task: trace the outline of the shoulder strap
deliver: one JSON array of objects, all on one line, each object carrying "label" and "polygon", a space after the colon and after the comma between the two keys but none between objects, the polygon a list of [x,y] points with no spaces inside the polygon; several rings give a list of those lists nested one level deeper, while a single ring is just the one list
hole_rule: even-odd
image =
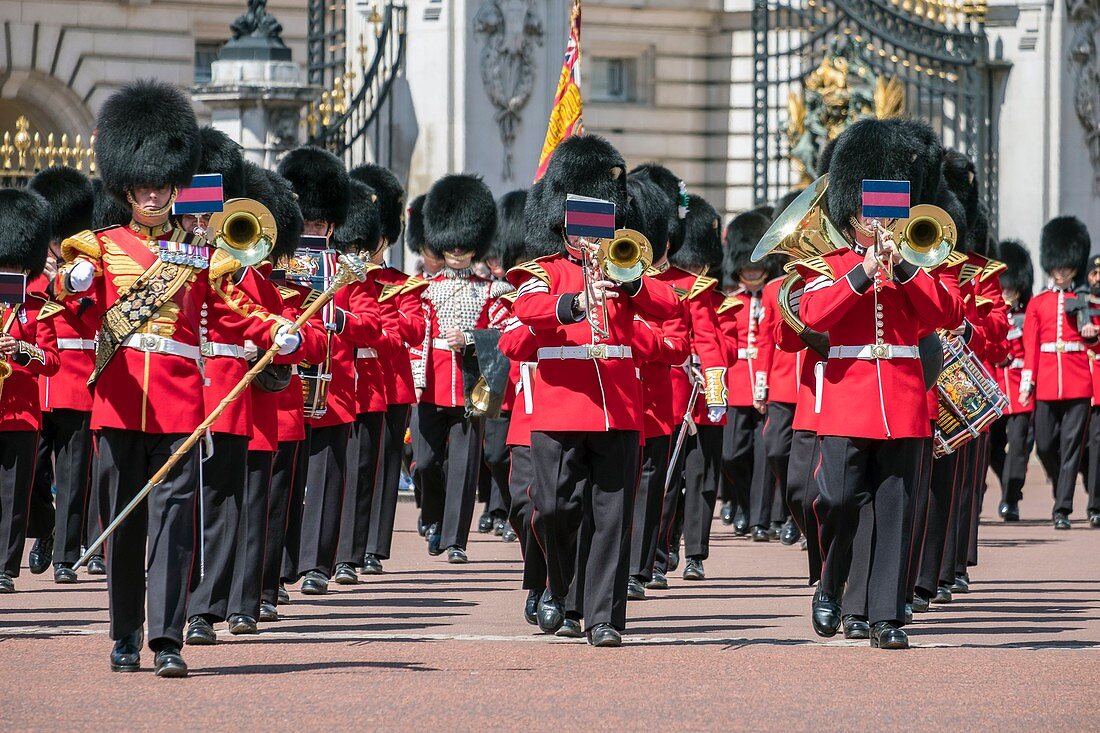
[{"label": "shoulder strap", "polygon": [[64,306],[52,300],[47,300],[43,302],[36,320],[43,321],[54,316],[55,316],[65,310]]}]

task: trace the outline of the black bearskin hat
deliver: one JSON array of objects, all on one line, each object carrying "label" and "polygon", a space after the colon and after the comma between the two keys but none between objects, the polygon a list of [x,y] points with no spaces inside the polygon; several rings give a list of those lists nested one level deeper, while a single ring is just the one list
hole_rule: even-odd
[{"label": "black bearskin hat", "polygon": [[189,184],[199,165],[201,153],[200,135],[195,115],[190,102],[179,88],[161,81],[140,80],[128,85],[111,95],[101,107],[96,125],[95,153],[98,172],[108,190],[125,202],[127,192],[136,186],[174,186],[181,189]]},{"label": "black bearskin hat", "polygon": [[[529,252],[525,239],[524,212],[528,192],[524,189],[517,189],[506,194],[497,201],[498,222],[493,247],[493,251],[500,261],[500,265],[505,271],[520,263],[543,255]],[[556,250],[545,254],[554,254]]]},{"label": "black bearskin hat", "polygon": [[702,197],[690,194],[688,202],[688,213],[684,221],[685,236],[682,246],[669,256],[672,264],[690,271],[695,271],[702,267],[708,270],[721,264],[723,252],[722,247],[721,217],[713,207]]},{"label": "black bearskin hat", "polygon": [[675,214],[672,203],[656,184],[644,177],[628,177],[627,186],[629,201],[625,226],[640,232],[649,240],[652,248],[654,262],[660,262],[666,255],[669,236],[669,227],[671,219]]},{"label": "black bearskin hat", "polygon": [[374,164],[365,164],[352,170],[349,174],[352,179],[361,181],[373,189],[377,197],[381,230],[381,235],[386,238],[388,244],[396,244],[399,240],[406,213],[406,193],[396,176],[387,168]]},{"label": "black bearskin hat", "polygon": [[407,212],[407,224],[405,232],[406,247],[412,252],[419,254],[423,251],[425,241],[424,236],[423,207],[427,196],[422,194],[410,202]]},{"label": "black bearskin hat", "polygon": [[1007,289],[1015,290],[1019,295],[1019,306],[1025,308],[1033,292],[1034,280],[1034,270],[1031,255],[1027,249],[1019,240],[1003,240],[998,246],[997,253],[997,259],[1006,265],[1006,270],[1000,274],[1000,282],[1002,289]]},{"label": "black bearskin hat", "polygon": [[483,259],[491,244],[496,230],[497,220],[496,203],[489,188],[478,175],[452,174],[443,177],[434,184],[428,193],[423,209],[423,219],[426,247],[438,257],[442,257],[444,252],[455,250],[473,252],[476,260]]},{"label": "black bearskin hat", "polygon": [[525,214],[528,244],[538,251],[561,251],[564,244],[564,224],[567,195],[572,194],[612,201],[616,206],[616,226],[621,226],[626,219],[628,204],[625,161],[619,151],[604,138],[594,135],[582,135],[567,138],[560,143],[554,151],[544,175],[529,191]]},{"label": "black bearskin hat", "polygon": [[9,268],[27,272],[30,278],[37,277],[44,269],[52,235],[50,206],[46,199],[38,193],[10,188],[0,189],[0,267]]},{"label": "black bearskin hat", "polygon": [[850,125],[838,138],[828,163],[829,182],[827,196],[830,219],[841,230],[849,229],[851,220],[859,220],[862,206],[862,181],[867,179],[906,180],[910,182],[910,205],[935,203],[940,186],[943,149],[931,128],[925,123],[914,120],[882,120],[867,118]]},{"label": "black bearskin hat", "polygon": [[273,250],[269,258],[273,262],[278,263],[282,258],[291,256],[298,247],[303,228],[303,218],[297,202],[297,197],[290,183],[280,175],[247,161],[244,167],[245,196],[255,200],[267,207],[274,219],[278,230]]},{"label": "black bearskin hat", "polygon": [[336,229],[334,237],[339,249],[352,253],[360,251],[373,252],[378,249],[381,237],[378,196],[371,187],[359,180],[352,179],[350,183],[351,189],[351,202],[348,216],[342,225]]},{"label": "black bearskin hat", "polygon": [[672,213],[669,223],[669,255],[673,254],[683,244],[685,233],[684,220],[686,216],[685,205],[686,187],[683,181],[666,167],[654,162],[649,162],[636,167],[628,174],[633,178],[640,178],[650,181],[663,191],[672,205]]},{"label": "black bearskin hat", "polygon": [[314,146],[303,146],[288,152],[278,166],[278,173],[289,181],[298,197],[298,203],[305,221],[325,221],[338,227],[347,219],[350,197],[349,177],[342,161],[330,152]]},{"label": "black bearskin hat", "polygon": [[95,203],[95,189],[91,181],[82,173],[71,167],[65,166],[54,166],[38,172],[30,181],[27,188],[45,198],[50,208],[51,230],[53,238],[60,240],[72,236],[78,232],[92,228]]},{"label": "black bearskin hat", "polygon": [[[756,246],[771,225],[771,220],[760,212],[748,211],[735,217],[728,225],[725,234],[725,250],[723,262],[723,287],[727,289],[738,287],[740,270],[752,265],[751,256]],[[762,262],[758,266],[769,271],[769,265]]]},{"label": "black bearskin hat", "polygon": [[245,189],[244,170],[244,160],[241,147],[225,133],[210,126],[200,128],[200,136],[202,153],[197,173],[202,174],[222,174],[223,198],[226,200],[243,197]]},{"label": "black bearskin hat", "polygon": [[108,192],[101,179],[94,179],[92,182],[94,194],[94,203],[91,229],[98,230],[128,225],[132,218],[132,212],[130,206],[125,206],[114,196]]},{"label": "black bearskin hat", "polygon": [[1040,244],[1040,262],[1044,272],[1048,273],[1057,268],[1073,268],[1077,270],[1077,279],[1082,282],[1086,279],[1089,253],[1091,248],[1091,242],[1088,230],[1080,220],[1072,216],[1061,216],[1051,220],[1042,228]]}]

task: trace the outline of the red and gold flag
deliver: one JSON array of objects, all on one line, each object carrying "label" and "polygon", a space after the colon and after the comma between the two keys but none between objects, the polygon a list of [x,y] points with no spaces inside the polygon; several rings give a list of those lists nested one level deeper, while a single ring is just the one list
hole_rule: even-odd
[{"label": "red and gold flag", "polygon": [[580,0],[574,0],[571,13],[571,26],[564,60],[551,112],[546,136],[535,178],[536,183],[544,175],[553,151],[561,141],[573,135],[583,134],[582,109],[582,100],[580,86],[580,39],[581,17]]}]

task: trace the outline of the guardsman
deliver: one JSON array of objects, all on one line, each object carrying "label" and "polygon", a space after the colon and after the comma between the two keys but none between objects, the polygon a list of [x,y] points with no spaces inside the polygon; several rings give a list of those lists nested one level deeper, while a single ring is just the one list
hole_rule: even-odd
[{"label": "guardsman", "polygon": [[[131,206],[133,220],[128,226],[78,234],[62,242],[62,253],[68,263],[58,275],[67,295],[77,296],[94,288],[97,313],[102,319],[97,348],[91,429],[99,431],[96,483],[108,503],[107,516],[116,517],[203,420],[200,337],[203,319],[217,321],[236,337],[249,339],[265,350],[275,343],[287,355],[298,349],[301,340],[287,322],[248,300],[226,276],[239,266],[229,255],[189,236],[169,223],[169,212],[178,189],[189,184],[201,156],[198,127],[190,103],[177,88],[160,82],[138,81],[111,95],[102,106],[97,124],[96,159],[105,187]],[[131,514],[107,540],[108,589],[113,670],[137,671],[146,610],[156,675],[164,677],[185,677],[188,669],[180,654],[194,547],[199,452],[193,449],[178,462],[135,513]],[[148,564],[142,561],[148,543]]]},{"label": "guardsman", "polygon": [[487,186],[478,177],[467,175],[448,175],[434,183],[423,206],[425,249],[444,262],[444,268],[429,278],[423,297],[429,308],[430,317],[423,347],[424,358],[414,364],[417,385],[424,390],[417,408],[417,432],[413,435],[415,463],[414,474],[421,487],[423,520],[427,528],[428,552],[434,556],[446,551],[448,563],[467,563],[466,547],[476,499],[482,447],[483,419],[468,417],[468,391],[474,386],[463,383],[462,357],[473,352],[472,330],[496,327],[504,315],[496,300],[512,288],[505,283],[482,278],[473,273],[471,265],[485,255],[496,229],[496,204]]},{"label": "guardsman", "polygon": [[[631,346],[636,312],[658,320],[674,316],[679,306],[671,289],[644,276],[619,285],[596,276],[598,271],[584,266],[594,253],[581,251],[589,242],[564,238],[565,199],[568,192],[613,201],[623,215],[627,203],[625,161],[607,141],[594,135],[564,140],[553,153],[547,173],[530,191],[527,211],[528,237],[565,242],[566,253],[538,259],[509,271],[509,279],[519,291],[514,314],[535,333],[539,350],[533,396],[531,448],[534,471],[535,527],[547,557],[549,598],[539,608],[539,627],[549,632],[563,628],[567,593],[571,634],[580,634],[582,617],[592,646],[619,646],[625,628],[630,529],[641,439],[641,388]],[[569,540],[577,528],[572,519],[579,505],[582,518],[577,545]]]},{"label": "guardsman", "polygon": [[[1090,528],[1100,528],[1100,367],[1097,363],[1100,359],[1100,354],[1090,351],[1091,367],[1093,379],[1093,394],[1088,447],[1088,469],[1086,475],[1088,494],[1087,510]],[[1089,257],[1090,267],[1088,277],[1090,296],[1090,302],[1100,301],[1100,253],[1094,253]]]},{"label": "guardsman", "polygon": [[1025,311],[1024,332],[1024,366],[1021,378],[1020,402],[1027,405],[1034,399],[1034,423],[1036,452],[1054,487],[1053,523],[1056,530],[1069,529],[1075,488],[1083,444],[1087,433],[1093,392],[1087,351],[1095,349],[1100,328],[1086,306],[1069,314],[1078,298],[1087,295],[1087,288],[1080,288],[1087,278],[1088,257],[1091,244],[1088,230],[1081,221],[1071,216],[1062,216],[1049,221],[1041,230],[1040,263],[1049,280],[1045,290],[1032,298]]},{"label": "guardsman", "polygon": [[[35,478],[36,490],[49,495],[52,486],[56,488],[52,559],[55,583],[71,583],[77,580],[72,567],[80,556],[91,480],[92,440],[90,425],[92,395],[87,383],[94,365],[94,339],[98,323],[87,316],[92,302],[73,298],[60,306],[55,301],[42,312],[42,317],[53,319],[61,368],[56,375],[38,379],[43,414]],[[81,172],[69,167],[59,166],[42,170],[31,179],[27,189],[43,195],[50,207],[52,237],[45,272],[29,288],[53,300],[56,272],[60,263],[60,240],[91,227],[95,196],[92,184]],[[96,570],[103,564],[99,557]]]},{"label": "guardsman", "polygon": [[40,194],[7,188],[0,190],[0,273],[3,277],[5,298],[0,301],[0,463],[0,577],[0,593],[15,592],[14,578],[18,576],[26,538],[27,510],[36,462],[36,447],[42,417],[37,379],[56,374],[60,366],[53,319],[46,314],[60,307],[41,294],[28,294],[25,278],[38,278],[45,266],[52,236],[50,205]]}]

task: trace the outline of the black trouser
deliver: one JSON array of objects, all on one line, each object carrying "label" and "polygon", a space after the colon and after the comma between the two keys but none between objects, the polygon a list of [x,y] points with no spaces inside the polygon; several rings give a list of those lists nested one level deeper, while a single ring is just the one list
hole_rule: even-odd
[{"label": "black trouser", "polygon": [[[991,449],[990,464],[1001,485],[1001,501],[1009,503],[1017,503],[1022,500],[1022,490],[1025,482],[1028,462],[1034,443],[1031,413],[1019,413],[999,418],[990,429]],[[1090,452],[1090,475],[1096,475],[1100,481],[1100,451]],[[1100,441],[1100,420],[1090,423],[1090,429]],[[1094,462],[1098,470],[1092,471],[1091,466]]]},{"label": "black trouser", "polygon": [[955,534],[951,531],[953,514],[959,498],[960,488],[967,471],[967,464],[964,445],[957,451],[933,460],[932,464],[922,546],[919,557],[919,570],[914,588],[925,598],[933,597],[938,586],[953,583],[954,577],[953,572],[950,579],[941,575],[941,568],[946,567],[945,558],[949,549],[952,556],[950,566],[954,567]]},{"label": "black trouser", "polygon": [[823,560],[817,515],[814,509],[814,503],[819,494],[817,478],[815,474],[820,454],[817,434],[811,431],[797,430],[792,433],[791,450],[788,471],[788,504],[795,520],[807,541],[808,579],[809,585],[813,585],[820,579]]},{"label": "black trouser", "polygon": [[1052,483],[1054,492],[1054,513],[1072,514],[1073,497],[1084,444],[1087,437],[1090,412],[1090,400],[1086,397],[1080,399],[1051,401],[1036,400],[1034,417],[1036,449],[1039,459]]},{"label": "black trouser", "polygon": [[307,462],[307,456],[304,441],[282,441],[275,452],[269,489],[267,527],[264,555],[261,600],[277,605],[277,592],[281,580],[293,581],[298,578],[297,566],[303,497]]},{"label": "black trouser", "polygon": [[[554,596],[565,597],[575,580],[573,593],[583,611],[588,629],[600,623],[609,623],[620,631],[626,625],[626,589],[629,572],[630,531],[638,467],[639,435],[636,431],[611,430],[607,432],[533,432],[531,449],[534,474],[535,528],[546,552],[549,589]],[[569,537],[577,530],[572,521],[579,507],[583,517],[575,553]]]},{"label": "black trouser", "polygon": [[1088,470],[1086,484],[1088,491],[1088,502],[1087,511],[1089,516],[1100,513],[1100,407],[1095,406],[1091,408],[1088,448]]},{"label": "black trouser", "polygon": [[482,420],[467,419],[463,407],[443,407],[421,402],[417,407],[418,431],[414,436],[415,474],[418,478],[422,492],[422,515],[425,525],[440,524],[440,548],[466,548],[475,504],[481,458]]},{"label": "black trouser", "polygon": [[751,526],[767,524],[770,519],[771,496],[767,489],[770,483],[766,479],[766,460],[762,436],[764,416],[753,407],[729,407],[728,421],[724,429],[722,454],[723,500],[733,501],[745,513]]},{"label": "black trouser", "polygon": [[50,496],[51,484],[55,491],[53,562],[72,565],[79,559],[86,512],[88,508],[91,482],[92,436],[90,429],[90,412],[62,409],[42,412],[42,426],[38,448],[38,461],[35,473],[35,495]]},{"label": "black trouser", "polygon": [[509,514],[509,521],[518,535],[523,561],[523,590],[541,590],[547,587],[547,572],[545,552],[537,537],[533,527],[534,505],[532,494],[532,485],[534,474],[530,446],[513,446],[511,453],[511,470],[509,480],[510,503]]},{"label": "black trouser", "polygon": [[[652,571],[663,573],[667,572],[670,552],[679,550],[681,536],[684,522],[686,477],[685,473],[687,445],[694,437],[684,433],[680,450],[676,456],[676,464],[668,469],[671,473],[668,489],[664,493]],[[670,455],[668,461],[672,460],[671,453],[675,451],[676,442],[681,440],[680,433],[687,428],[681,421],[670,437]]]},{"label": "black trouser", "polygon": [[0,544],[2,552],[0,571],[12,577],[19,576],[22,555],[27,536],[28,507],[35,470],[38,435],[37,431],[2,431],[0,435]]},{"label": "black trouser", "polygon": [[357,568],[362,566],[367,546],[371,515],[378,478],[384,418],[383,412],[361,413],[352,428],[347,448],[348,469],[340,522],[336,563],[345,563]]},{"label": "black trouser", "polygon": [[652,579],[653,566],[657,548],[657,539],[660,531],[665,479],[667,475],[671,436],[655,436],[646,440],[643,450],[639,489],[634,502],[630,554],[630,575],[647,582]]},{"label": "black trouser", "polygon": [[968,567],[977,566],[977,539],[986,483],[985,479],[989,471],[990,437],[986,431],[975,440],[975,469],[971,476],[970,505],[964,507],[964,513],[960,516],[965,518],[965,523],[960,523],[957,546],[955,572],[956,576],[965,574]]},{"label": "black trouser", "polygon": [[[42,454],[47,449],[42,445],[46,439],[39,430],[39,443],[36,450],[38,465],[32,473],[34,477],[30,486],[25,517],[25,527],[26,537],[33,539],[44,539],[54,534],[56,522],[54,498],[54,476],[53,467],[48,462],[43,466]],[[44,411],[43,418],[50,414]],[[45,467],[45,472],[40,471]]]},{"label": "black trouser", "polygon": [[258,618],[263,586],[269,504],[269,492],[275,453],[270,451],[247,451],[247,478],[237,532],[237,547],[233,565],[233,576],[229,594],[228,615],[243,614],[254,619]]},{"label": "black trouser", "polygon": [[[106,544],[107,575],[111,639],[117,640],[139,629],[148,614],[148,644],[154,651],[165,641],[181,645],[195,549],[199,456],[197,447],[179,460],[167,476],[109,537]],[[140,431],[104,428],[97,442],[99,456],[96,485],[107,508],[107,516],[114,519],[188,437],[182,434],[148,434]]]},{"label": "black trouser", "polygon": [[969,508],[972,502],[973,487],[978,464],[978,447],[977,440],[972,440],[960,448],[959,470],[956,475],[951,507],[946,533],[944,551],[939,572],[941,583],[952,584],[956,577],[956,567],[961,547],[963,562],[966,555],[965,547],[969,532]]},{"label": "black trouser", "polygon": [[762,432],[766,460],[774,478],[770,521],[784,521],[791,512],[789,499],[788,478],[793,432],[793,420],[796,405],[792,403],[769,402],[764,426]]},{"label": "black trouser", "polygon": [[188,601],[188,616],[203,615],[212,620],[227,620],[230,588],[233,579],[242,509],[248,475],[247,456],[248,437],[215,432],[213,437],[214,453],[202,462],[202,491],[199,497],[199,515],[205,542],[197,564],[194,577],[195,588]]},{"label": "black trouser", "polygon": [[685,480],[683,533],[686,557],[705,559],[709,556],[709,540],[721,474],[721,455],[724,427],[719,425],[698,425],[696,436],[688,436],[685,442]]},{"label": "black trouser", "polygon": [[390,557],[395,518],[397,508],[404,444],[405,431],[408,426],[410,409],[408,405],[389,405],[383,423],[382,446],[368,524],[366,552],[384,560]]},{"label": "black trouser", "polygon": [[903,617],[910,526],[909,511],[911,494],[919,474],[923,440],[916,438],[885,440],[825,436],[821,440],[820,493],[815,505],[821,522],[820,535],[826,556],[820,587],[822,592],[839,599],[847,575],[846,568],[832,561],[849,555],[858,530],[861,510],[870,503],[873,509],[873,542],[866,582],[867,615],[870,622],[888,621],[899,622]]},{"label": "black trouser", "polygon": [[331,578],[336,556],[347,470],[347,447],[352,423],[311,428],[308,437],[308,460],[304,501],[302,511],[301,534],[297,569],[300,574],[316,571]]},{"label": "black trouser", "polygon": [[912,602],[918,577],[927,527],[933,468],[933,442],[930,437],[924,441],[922,448],[921,467],[918,479],[912,495],[911,506],[912,531],[906,566],[906,602]]},{"label": "black trouser", "polygon": [[483,459],[490,481],[490,491],[487,510],[495,519],[505,519],[509,512],[509,491],[510,451],[506,441],[510,423],[510,414],[502,413],[501,417],[486,420],[484,428]]}]

